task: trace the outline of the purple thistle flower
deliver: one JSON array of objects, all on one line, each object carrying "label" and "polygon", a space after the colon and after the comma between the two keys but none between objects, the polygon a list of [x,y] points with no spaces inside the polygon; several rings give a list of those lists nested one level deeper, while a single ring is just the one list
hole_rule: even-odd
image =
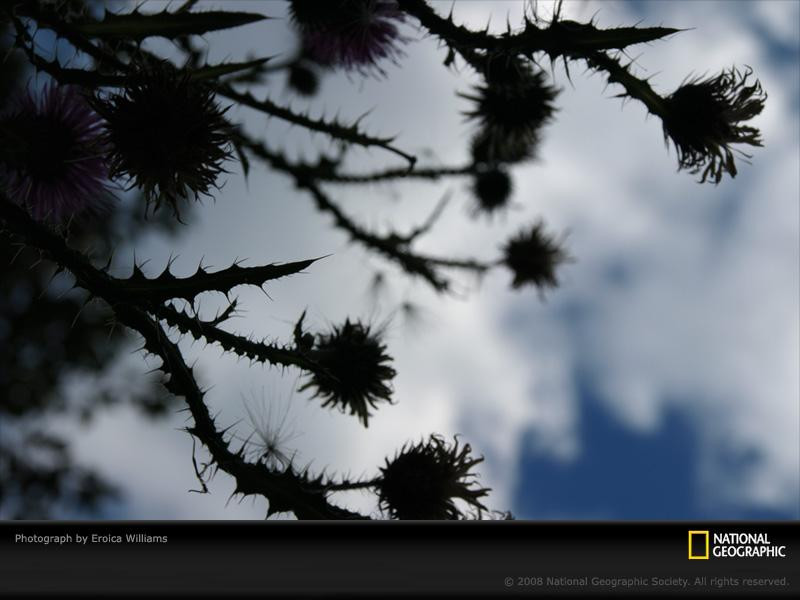
[{"label": "purple thistle flower", "polygon": [[35,220],[61,222],[87,210],[96,211],[107,207],[108,171],[99,137],[102,120],[92,109],[76,87],[48,84],[37,100],[29,91],[22,96],[15,107],[0,118],[0,180],[8,197],[17,204],[26,206]]},{"label": "purple thistle flower", "polygon": [[327,0],[323,2],[313,2],[309,0],[292,0],[290,9],[292,20],[303,35],[303,49],[306,56],[323,65],[339,66],[364,73],[372,67],[383,73],[377,64],[381,59],[395,60],[402,52],[397,45],[408,41],[399,32],[398,25],[406,19],[394,0]]}]

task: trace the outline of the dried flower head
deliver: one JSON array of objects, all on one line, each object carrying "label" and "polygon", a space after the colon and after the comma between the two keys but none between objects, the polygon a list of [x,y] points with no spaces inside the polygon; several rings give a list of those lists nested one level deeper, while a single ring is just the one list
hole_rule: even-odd
[{"label": "dried flower head", "polygon": [[528,284],[534,285],[541,291],[548,287],[556,287],[558,283],[556,272],[557,267],[562,263],[568,261],[569,257],[564,250],[560,247],[560,243],[545,233],[543,221],[539,220],[532,227],[524,229],[508,241],[504,249],[504,257],[502,261],[512,272],[514,277],[512,287],[516,289]]},{"label": "dried flower head", "polygon": [[558,93],[557,89],[547,84],[545,74],[539,70],[535,71],[527,65],[506,57],[497,57],[488,61],[484,73],[485,85],[474,86],[472,94],[459,94],[474,103],[473,109],[465,113],[468,118],[477,121],[481,127],[480,132],[473,143],[473,156],[480,162],[514,162],[510,159],[531,157],[541,137],[541,129],[551,118],[556,109],[553,103]]},{"label": "dried flower head", "polygon": [[383,59],[395,60],[401,53],[398,45],[407,41],[400,33],[398,25],[404,22],[405,17],[395,0],[327,0],[323,2],[308,0],[291,0],[290,12],[293,21],[302,34],[304,54],[321,64],[344,67],[349,70],[355,69],[363,73],[373,68],[383,72],[376,64]]},{"label": "dried flower head", "polygon": [[96,109],[107,121],[105,138],[111,148],[111,175],[131,178],[132,185],[142,189],[149,206],[156,211],[165,200],[178,215],[178,199],[209,195],[223,169],[222,164],[230,156],[229,127],[223,116],[226,110],[218,107],[212,89],[191,79],[188,73],[179,71],[164,61],[140,66],[123,92],[103,98],[96,97],[93,103]]},{"label": "dried flower head", "polygon": [[379,401],[391,402],[391,381],[395,375],[395,370],[387,364],[392,360],[379,336],[373,333],[370,327],[347,319],[342,327],[334,327],[330,334],[318,336],[317,343],[310,355],[320,368],[309,375],[310,379],[301,387],[301,391],[311,388],[315,390],[314,396],[325,399],[322,406],[338,406],[343,412],[348,410],[368,426],[369,408],[375,408]]},{"label": "dried flower head", "polygon": [[76,87],[47,84],[37,101],[29,91],[24,94],[14,108],[0,118],[0,174],[5,192],[11,200],[28,208],[34,218],[58,223],[87,210],[100,210],[108,205],[108,174],[101,137],[102,121]]},{"label": "dried flower head", "polygon": [[471,471],[473,467],[483,461],[483,457],[475,458],[470,457],[471,448],[468,443],[459,449],[457,437],[450,447],[441,436],[433,435],[427,441],[404,447],[397,456],[382,468],[378,488],[380,505],[392,518],[424,520],[452,520],[463,518],[464,514],[456,504],[457,499],[463,501],[468,509],[487,510],[479,499],[488,494],[489,489],[476,486],[476,474]]},{"label": "dried flower head", "polygon": [[473,190],[475,201],[474,214],[492,215],[496,212],[508,207],[512,189],[512,181],[507,171],[499,167],[477,171],[473,183]]},{"label": "dried flower head", "polygon": [[252,428],[252,434],[242,440],[246,449],[253,459],[273,470],[284,471],[290,467],[295,456],[295,452],[289,449],[287,444],[299,435],[291,429],[291,423],[287,423],[290,406],[288,399],[282,402],[278,401],[268,402],[264,396],[260,399],[255,399],[253,407],[245,400],[244,407]]},{"label": "dried flower head", "polygon": [[732,147],[733,143],[762,146],[760,131],[756,128],[743,124],[762,112],[767,95],[762,89],[758,80],[748,86],[748,79],[753,72],[749,68],[743,73],[734,67],[712,78],[703,80],[695,79],[683,85],[666,99],[663,126],[665,141],[672,140],[678,155],[679,169],[686,169],[694,174],[701,173],[701,183],[708,180],[719,183],[725,171],[733,178],[737,173],[734,158],[734,150],[746,159],[750,156]]}]

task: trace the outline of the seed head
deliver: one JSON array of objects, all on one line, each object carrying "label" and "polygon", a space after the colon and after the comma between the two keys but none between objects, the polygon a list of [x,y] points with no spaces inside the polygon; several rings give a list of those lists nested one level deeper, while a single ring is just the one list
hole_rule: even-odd
[{"label": "seed head", "polygon": [[396,60],[402,53],[398,46],[407,40],[400,33],[398,27],[406,19],[395,0],[326,0],[322,2],[307,0],[291,0],[290,12],[293,22],[302,34],[305,54],[321,64],[343,67],[348,70],[357,70],[364,73],[374,68],[383,73],[377,65],[383,59]]},{"label": "seed head", "polygon": [[324,398],[323,406],[334,406],[355,415],[368,427],[369,408],[375,408],[379,401],[391,402],[391,381],[395,375],[395,370],[387,364],[392,361],[378,335],[373,334],[370,327],[357,322],[353,323],[347,319],[342,327],[334,327],[331,333],[318,336],[317,344],[309,354],[319,366],[299,390],[315,389],[314,396]]},{"label": "seed head", "polygon": [[108,170],[105,159],[105,148],[101,140],[102,121],[76,87],[47,84],[37,101],[29,90],[19,99],[16,106],[0,117],[0,178],[6,193],[12,201],[27,207],[34,219],[58,223],[85,211],[97,211],[108,207]]},{"label": "seed head", "polygon": [[665,142],[672,141],[678,154],[679,169],[685,169],[694,174],[701,174],[701,182],[712,181],[719,184],[725,171],[733,178],[737,173],[734,158],[734,150],[746,159],[750,156],[730,146],[736,143],[762,147],[761,135],[759,129],[743,124],[762,112],[767,96],[757,79],[752,85],[746,84],[753,71],[749,68],[742,73],[734,67],[712,78],[703,80],[695,79],[683,85],[667,98],[663,127]]},{"label": "seed head", "polygon": [[298,434],[291,429],[292,423],[287,423],[290,405],[288,400],[284,402],[278,401],[268,402],[265,397],[251,405],[245,401],[244,407],[252,429],[252,434],[242,440],[247,451],[256,462],[261,462],[271,470],[284,471],[291,466],[296,453],[287,446]]},{"label": "seed head", "polygon": [[556,269],[560,264],[569,260],[568,256],[557,241],[544,232],[544,223],[540,220],[531,227],[521,231],[507,243],[504,249],[503,263],[512,271],[514,278],[511,286],[516,289],[529,284],[536,286],[541,292],[548,287],[557,287]]},{"label": "seed head", "polygon": [[381,508],[389,513],[392,518],[424,520],[453,520],[465,517],[463,511],[455,504],[458,499],[467,504],[467,509],[486,510],[480,499],[488,494],[489,489],[477,487],[476,480],[477,475],[471,471],[473,467],[483,461],[483,457],[475,458],[470,457],[471,448],[468,443],[459,449],[457,437],[450,447],[441,436],[433,435],[427,441],[404,447],[397,456],[382,468],[378,491]]},{"label": "seed head", "polygon": [[181,72],[164,61],[140,67],[123,92],[103,98],[96,97],[92,105],[106,120],[105,140],[111,148],[111,175],[128,177],[134,186],[141,188],[149,205],[155,211],[166,201],[178,216],[178,199],[198,198],[201,194],[209,197],[219,174],[225,171],[221,164],[230,157],[229,128],[223,116],[226,110],[217,106],[212,89],[190,79],[189,73]]}]

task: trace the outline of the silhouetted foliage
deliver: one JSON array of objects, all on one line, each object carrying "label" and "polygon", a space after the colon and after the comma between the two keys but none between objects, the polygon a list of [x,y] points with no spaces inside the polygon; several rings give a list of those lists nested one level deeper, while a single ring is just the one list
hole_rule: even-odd
[{"label": "silhouetted foliage", "polygon": [[[221,327],[238,311],[237,286],[257,286],[318,266],[312,256],[245,267],[236,262],[213,272],[199,265],[195,275],[178,278],[167,268],[150,278],[135,263],[129,278],[108,273],[113,250],[155,227],[174,232],[180,210],[203,210],[186,200],[218,195],[228,161],[238,160],[246,176],[254,164],[289,177],[298,192],[352,241],[442,293],[451,292],[454,273],[481,275],[498,268],[511,270],[513,288],[534,287],[540,292],[558,286],[558,269],[570,259],[560,239],[546,232],[542,220],[521,228],[492,258],[437,256],[418,251],[416,242],[433,231],[447,199],[433,209],[428,219],[407,231],[374,232],[341,206],[335,190],[345,185],[417,179],[434,183],[446,178],[468,177],[475,214],[492,215],[507,208],[514,192],[513,167],[535,158],[546,127],[557,116],[559,91],[541,64],[546,59],[587,66],[623,89],[620,96],[640,102],[662,122],[664,135],[677,148],[679,167],[715,183],[738,174],[733,155],[741,145],[761,146],[760,133],[747,123],[762,111],[766,97],[758,81],[733,68],[714,77],[690,80],[669,96],[661,96],[620,60],[629,47],[670,37],[679,30],[663,27],[619,27],[606,29],[561,18],[560,3],[549,22],[530,11],[516,27],[498,35],[460,25],[426,0],[290,0],[286,24],[298,34],[297,50],[288,59],[250,58],[211,64],[196,39],[206,32],[261,25],[268,15],[227,10],[199,11],[192,0],[157,12],[72,0],[13,0],[0,5],[0,16],[8,32],[2,67],[0,127],[0,252],[4,265],[0,309],[0,512],[15,518],[47,517],[67,512],[92,514],[115,491],[95,474],[74,464],[66,441],[47,431],[48,418],[67,413],[89,418],[108,402],[127,402],[157,416],[178,399],[192,420],[185,430],[205,448],[205,461],[191,461],[203,492],[212,473],[222,470],[234,479],[236,495],[265,497],[269,513],[290,512],[300,519],[363,519],[369,516],[336,505],[337,492],[370,490],[382,515],[398,519],[511,518],[509,513],[492,513],[483,503],[490,490],[478,486],[471,446],[436,435],[401,448],[372,479],[339,478],[298,466],[293,454],[280,446],[287,440],[283,421],[263,420],[249,410],[254,432],[245,437],[219,425],[175,338],[179,334],[218,345],[224,352],[256,362],[302,370],[301,390],[320,398],[322,406],[353,414],[366,427],[373,412],[393,403],[394,363],[378,329],[350,319],[324,333],[308,333],[300,316],[291,341],[281,343],[235,333]],[[467,67],[482,80],[461,96],[470,133],[469,163],[452,166],[424,165],[392,137],[372,133],[362,117],[316,116],[255,93],[272,73],[283,72],[289,89],[301,97],[318,94],[320,76],[343,69],[350,76],[384,74],[386,61],[400,63],[411,38],[402,32],[413,25],[442,43],[445,69]],[[141,343],[141,351],[156,358],[166,394],[144,381],[125,392],[101,387],[76,404],[64,394],[64,381],[72,372],[104,373],[122,349],[130,331]],[[340,151],[300,160],[242,126],[227,109],[235,104],[334,140]],[[347,172],[343,158],[350,147],[360,147],[404,162],[368,172]],[[47,56],[33,37],[41,29],[50,30],[80,58],[64,64]],[[230,304],[212,319],[200,318],[194,298],[209,291],[224,293]],[[173,41],[178,60],[149,51],[142,41],[155,36]],[[138,204],[109,202],[108,191],[123,186],[136,193]],[[25,82],[27,72],[47,79],[43,90]],[[155,211],[166,202],[174,215]]]}]

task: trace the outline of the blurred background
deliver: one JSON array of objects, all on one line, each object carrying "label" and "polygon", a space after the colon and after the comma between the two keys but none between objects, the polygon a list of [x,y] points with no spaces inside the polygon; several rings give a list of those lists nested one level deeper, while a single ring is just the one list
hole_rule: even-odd
[{"label": "blurred background", "polygon": [[[286,451],[313,470],[371,476],[405,443],[435,433],[458,435],[487,459],[480,467],[482,484],[493,488],[487,504],[521,519],[800,519],[800,79],[800,3],[791,1],[629,2],[565,1],[563,17],[609,27],[639,23],[685,29],[667,40],[633,48],[637,68],[661,94],[670,92],[689,76],[713,75],[733,65],[751,67],[769,95],[764,112],[754,120],[765,141],[735,179],[702,185],[676,167],[675,150],[665,148],[660,123],[636,103],[621,104],[616,87],[578,63],[541,63],[560,89],[556,119],[546,129],[538,160],[513,168],[513,208],[496,219],[473,218],[471,183],[465,179],[329,187],[332,196],[365,226],[403,230],[424,220],[442,196],[453,196],[435,230],[420,240],[420,251],[495,259],[507,237],[540,216],[576,259],[559,270],[561,285],[541,297],[531,289],[511,290],[508,272],[494,271],[480,281],[458,273],[455,294],[439,295],[348,241],[287,178],[255,164],[246,179],[232,160],[220,194],[187,212],[185,227],[164,219],[143,222],[141,198],[123,194],[113,213],[87,225],[77,244],[103,257],[115,246],[111,273],[129,276],[134,259],[154,276],[173,258],[173,272],[186,276],[202,264],[220,269],[241,258],[251,265],[330,255],[300,275],[272,283],[267,291],[237,289],[242,314],[227,325],[239,333],[287,341],[303,309],[312,332],[357,317],[382,328],[396,371],[394,404],[377,410],[367,430],[351,416],[329,411],[296,390],[301,380],[297,371],[252,366],[214,347],[182,340],[186,360],[196,365],[214,412],[243,439],[264,423],[280,431]],[[156,362],[141,358],[135,337],[110,328],[102,305],[88,304],[69,328],[83,301],[64,276],[46,285],[51,268],[10,246],[4,238],[0,309],[0,518],[260,519],[267,515],[265,501],[231,499],[232,481],[221,472],[211,481],[209,494],[197,494],[185,412],[157,386]],[[297,96],[279,71],[254,93],[312,113],[358,117],[371,134],[396,135],[396,146],[418,155],[423,164],[458,165],[469,160],[468,102],[456,95],[478,82],[468,68],[446,69],[446,51],[408,20],[403,58],[382,65],[386,77],[327,71],[313,99]],[[197,8],[258,11],[273,19],[202,37],[209,62],[292,54],[297,42],[283,2],[200,2]],[[235,106],[229,114],[273,147],[309,159],[336,149],[328,140]],[[528,2],[433,2],[442,15],[452,9],[455,22],[496,32],[520,22]],[[347,154],[351,171],[401,164],[391,153],[354,149]],[[80,65],[72,50],[41,30],[36,41],[64,61]],[[372,496],[358,492],[339,496],[341,503],[376,514]],[[225,300],[206,293],[199,306],[211,317]],[[170,42],[159,40],[144,45],[168,56],[177,56]],[[154,11],[177,5],[148,0],[141,10]],[[18,79],[42,86],[45,75],[18,74]],[[129,2],[108,2],[110,10],[131,10]],[[552,14],[552,3],[539,1],[540,15]],[[13,62],[5,62],[4,77],[13,79]]]}]

